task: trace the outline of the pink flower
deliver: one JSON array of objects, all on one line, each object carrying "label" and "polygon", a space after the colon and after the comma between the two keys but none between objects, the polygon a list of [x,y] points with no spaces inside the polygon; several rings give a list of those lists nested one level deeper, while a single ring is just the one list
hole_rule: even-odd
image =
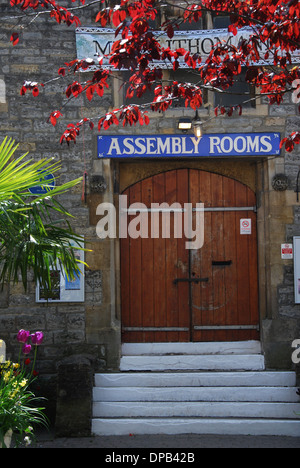
[{"label": "pink flower", "polygon": [[20,330],[19,331],[17,335],[17,340],[21,343],[26,343],[30,335],[30,332],[28,331],[26,331],[22,329]]},{"label": "pink flower", "polygon": [[35,332],[35,333],[31,335],[32,344],[39,345],[41,345],[43,340],[43,336],[44,337],[42,332],[40,331],[39,331]]},{"label": "pink flower", "polygon": [[32,346],[29,344],[24,344],[23,349],[22,347],[22,352],[25,354],[29,354],[31,350]]}]

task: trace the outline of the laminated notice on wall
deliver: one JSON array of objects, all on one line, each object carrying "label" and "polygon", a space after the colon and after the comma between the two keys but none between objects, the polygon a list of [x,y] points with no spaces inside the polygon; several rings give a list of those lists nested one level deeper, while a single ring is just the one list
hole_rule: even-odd
[{"label": "laminated notice on wall", "polygon": [[252,233],[252,226],[251,219],[249,218],[247,219],[240,219],[240,234],[243,234],[248,235]]},{"label": "laminated notice on wall", "polygon": [[295,299],[295,303],[299,304],[300,302],[300,237],[298,236],[297,236],[293,238],[294,244],[294,279]]},{"label": "laminated notice on wall", "polygon": [[[84,264],[78,263],[79,272],[74,273],[74,277],[72,278],[59,268],[51,270],[51,288],[50,290],[43,288],[38,282],[36,290],[36,302],[84,302]],[[75,257],[82,262],[84,261],[84,250],[75,250]],[[84,244],[79,247],[84,248]]]}]

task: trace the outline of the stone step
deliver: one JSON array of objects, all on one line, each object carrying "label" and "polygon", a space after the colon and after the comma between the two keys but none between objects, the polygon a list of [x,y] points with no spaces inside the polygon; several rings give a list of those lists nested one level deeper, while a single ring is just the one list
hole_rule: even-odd
[{"label": "stone step", "polygon": [[202,342],[163,343],[126,343],[122,344],[122,356],[160,355],[176,355],[180,354],[195,355],[200,355],[235,354],[243,355],[244,354],[261,354],[261,345],[260,341],[251,340],[253,341],[231,342]]},{"label": "stone step", "polygon": [[264,356],[259,354],[241,355],[222,355],[157,355],[135,356],[122,356],[120,364],[120,369],[122,372],[129,371],[155,371],[178,370],[257,370],[264,370]]},{"label": "stone step", "polygon": [[116,435],[143,434],[214,434],[219,435],[223,434],[230,435],[263,435],[300,437],[300,421],[294,420],[270,419],[259,419],[253,418],[249,419],[227,418],[199,418],[121,418],[117,419],[103,418],[92,419],[92,433],[99,436]]},{"label": "stone step", "polygon": [[143,417],[147,418],[151,417],[166,418],[182,417],[223,418],[262,418],[285,419],[296,419],[298,413],[300,416],[300,403],[244,402],[181,402],[139,402],[123,402],[102,402],[94,402],[93,409],[93,414],[94,418],[138,418]]},{"label": "stone step", "polygon": [[133,401],[150,401],[154,402],[161,401],[217,401],[240,402],[246,401],[251,402],[257,401],[264,402],[299,402],[299,397],[296,393],[296,389],[292,387],[95,387],[93,390],[93,401],[122,401],[126,402]]},{"label": "stone step", "polygon": [[107,373],[95,374],[95,386],[102,387],[168,387],[178,386],[191,387],[195,386],[199,387],[206,386],[212,387],[227,386],[248,386],[273,386],[292,387],[296,385],[296,376],[295,372],[262,371],[234,372],[227,371],[225,372],[145,372]]}]

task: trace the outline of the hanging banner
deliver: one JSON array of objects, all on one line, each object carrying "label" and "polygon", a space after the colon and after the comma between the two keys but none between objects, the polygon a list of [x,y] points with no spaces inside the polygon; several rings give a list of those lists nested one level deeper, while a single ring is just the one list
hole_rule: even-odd
[{"label": "hanging banner", "polygon": [[[173,38],[170,39],[167,35],[161,31],[155,31],[154,33],[157,37],[160,44],[163,48],[169,48],[173,50],[182,48],[188,51],[192,54],[199,54],[204,62],[208,57],[215,44],[220,43],[231,45],[237,47],[242,39],[249,39],[253,34],[253,28],[246,27],[238,30],[236,37],[226,29],[199,30],[191,31],[175,31]],[[81,60],[89,58],[95,60],[100,57],[104,57],[103,64],[103,68],[115,68],[109,64],[109,60],[106,56],[111,53],[113,43],[117,40],[114,29],[91,27],[80,27],[76,29],[76,38],[77,58]],[[173,63],[167,61],[153,61],[153,67],[158,65],[164,69],[173,68]],[[291,53],[292,63],[299,63],[300,59],[300,50]],[[269,62],[273,65],[273,58],[269,60],[261,60],[254,65],[263,65]],[[266,52],[268,51],[267,47],[262,45],[260,52],[261,57],[264,57]],[[188,68],[183,58],[179,58],[181,68]]]},{"label": "hanging banner", "polygon": [[98,150],[98,158],[172,158],[195,157],[230,157],[232,156],[241,157],[280,155],[280,133],[246,133],[244,134],[207,134],[199,138],[192,135],[142,135],[126,136],[110,135],[98,136],[97,148]]}]

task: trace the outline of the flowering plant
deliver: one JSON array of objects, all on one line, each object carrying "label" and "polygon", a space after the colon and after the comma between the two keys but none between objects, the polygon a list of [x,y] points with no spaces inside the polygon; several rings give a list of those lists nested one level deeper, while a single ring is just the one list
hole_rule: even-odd
[{"label": "flowering plant", "polygon": [[[42,332],[37,332],[33,334],[21,329],[16,337],[20,344],[19,363],[14,363],[7,361],[0,365],[0,446],[6,447],[5,440],[5,436],[9,431],[14,433],[17,443],[21,442],[25,435],[25,443],[30,442],[30,438],[34,435],[34,424],[40,424],[47,425],[47,419],[43,412],[44,408],[37,406],[42,398],[35,396],[30,387],[37,374],[34,369],[37,352],[37,347],[43,342],[43,336]],[[30,373],[27,366],[29,359],[28,357],[22,361],[21,351],[26,357],[32,348],[32,345],[35,345],[34,360]],[[27,342],[31,338],[31,344]]]}]

